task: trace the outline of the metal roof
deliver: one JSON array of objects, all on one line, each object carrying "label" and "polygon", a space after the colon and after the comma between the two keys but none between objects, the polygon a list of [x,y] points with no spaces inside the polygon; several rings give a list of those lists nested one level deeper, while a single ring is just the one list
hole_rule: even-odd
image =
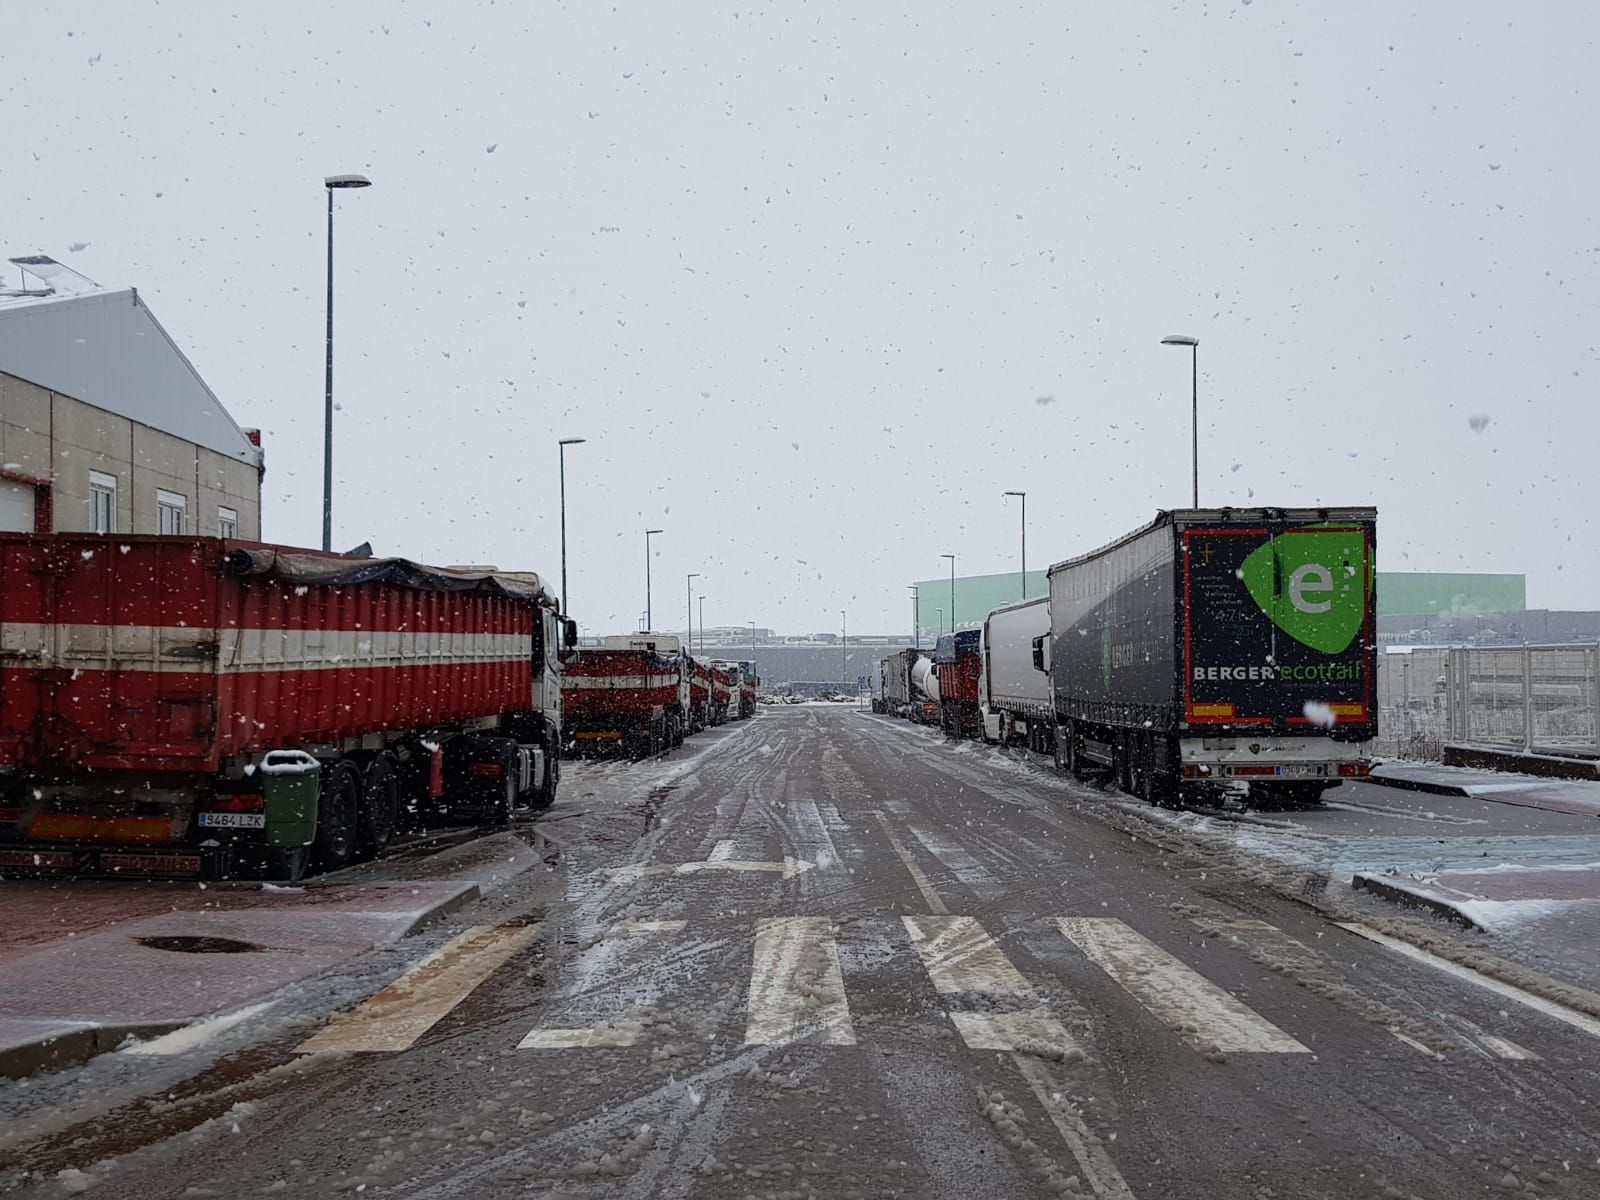
[{"label": "metal roof", "polygon": [[0,298],[0,371],[205,447],[236,460],[260,467],[262,456],[133,289],[92,289],[65,293],[11,295]]}]

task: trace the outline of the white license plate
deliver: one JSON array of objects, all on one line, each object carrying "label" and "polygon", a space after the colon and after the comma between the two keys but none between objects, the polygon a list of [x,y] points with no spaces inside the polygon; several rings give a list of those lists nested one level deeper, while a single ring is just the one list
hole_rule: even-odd
[{"label": "white license plate", "polygon": [[1316,776],[1321,774],[1319,766],[1315,764],[1287,764],[1279,766],[1278,770],[1279,776],[1293,776],[1297,777]]},{"label": "white license plate", "polygon": [[199,814],[199,826],[210,828],[261,829],[265,827],[265,814],[254,813],[203,812]]}]

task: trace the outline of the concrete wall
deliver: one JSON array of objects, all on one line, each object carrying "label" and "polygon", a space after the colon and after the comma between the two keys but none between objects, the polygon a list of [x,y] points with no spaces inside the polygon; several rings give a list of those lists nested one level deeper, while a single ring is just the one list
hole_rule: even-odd
[{"label": "concrete wall", "polygon": [[185,532],[211,536],[218,534],[218,506],[233,508],[238,514],[238,537],[260,539],[259,474],[253,466],[155,429],[0,372],[0,458],[6,470],[52,480],[54,527],[61,532],[91,531],[90,471],[100,472],[117,478],[117,531],[142,534],[159,532],[158,490],[182,494],[187,500]]}]

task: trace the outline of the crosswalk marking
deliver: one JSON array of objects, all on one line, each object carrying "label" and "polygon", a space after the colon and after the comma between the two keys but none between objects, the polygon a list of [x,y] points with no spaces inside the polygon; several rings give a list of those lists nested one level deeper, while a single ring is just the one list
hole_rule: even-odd
[{"label": "crosswalk marking", "polygon": [[730,839],[717,841],[707,857],[707,861],[725,861],[733,859],[735,852],[735,842]]},{"label": "crosswalk marking", "polygon": [[1306,1048],[1260,1015],[1116,918],[1062,918],[1056,922],[1061,931],[1107,974],[1133,996],[1146,1010],[1180,1033],[1197,1049],[1235,1052],[1308,1053]]},{"label": "crosswalk marking", "polygon": [[533,1029],[519,1042],[518,1049],[562,1049],[604,1047],[616,1048],[634,1046],[642,1033],[642,1023],[635,1021],[604,1022],[588,1028]]},{"label": "crosswalk marking", "polygon": [[826,918],[784,917],[761,919],[757,921],[745,1040],[745,1045],[780,1045],[801,1040],[828,1045],[855,1045],[856,1039],[844,988],[832,923]]},{"label": "crosswalk marking", "polygon": [[998,1013],[951,1011],[948,1015],[970,1049],[1010,1052],[1029,1048],[1046,1052],[1046,1057],[1061,1058],[1077,1050],[1076,1044],[1063,1026],[1048,1012],[1041,1008],[1024,1012]]},{"label": "crosswalk marking", "polygon": [[687,925],[687,920],[633,920],[625,921],[611,927],[607,932],[607,937],[625,937],[661,933],[670,933],[681,932]]},{"label": "crosswalk marking", "polygon": [[374,1052],[405,1050],[465,998],[491,974],[536,937],[542,926],[536,924],[471,927],[418,962],[395,982],[350,1011],[337,1016],[330,1024],[297,1047],[297,1054],[329,1051]]},{"label": "crosswalk marking", "polygon": [[935,987],[941,994],[982,993],[989,995],[1031,997],[1035,992],[976,919],[968,917],[907,915],[901,919]]}]

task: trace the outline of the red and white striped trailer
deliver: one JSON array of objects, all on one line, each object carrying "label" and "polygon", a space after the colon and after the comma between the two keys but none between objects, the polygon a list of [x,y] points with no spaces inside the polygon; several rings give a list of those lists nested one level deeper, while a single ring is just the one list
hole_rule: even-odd
[{"label": "red and white striped trailer", "polygon": [[753,717],[756,711],[760,680],[755,671],[755,663],[751,661],[740,662],[740,683],[738,715],[741,720]]},{"label": "red and white striped trailer", "polygon": [[691,658],[689,659],[690,673],[690,704],[688,729],[690,733],[699,733],[709,725],[712,681],[708,660]]},{"label": "red and white striped trailer", "polygon": [[741,680],[741,671],[737,663],[717,661],[710,664],[712,680],[711,707],[712,725],[719,725],[738,717]]},{"label": "red and white striped trailer", "polygon": [[635,758],[653,755],[682,744],[687,732],[693,676],[676,636],[645,633],[607,637],[604,647],[581,649],[567,661],[562,685],[564,715],[569,749],[580,755],[624,754]]},{"label": "red and white striped trailer", "polygon": [[575,631],[558,617],[558,599],[533,575],[429,567],[399,558],[362,558],[203,537],[0,534],[0,872],[223,876],[256,871],[287,879],[381,854],[408,810],[508,820],[516,804],[548,805],[559,780],[561,640]]}]

